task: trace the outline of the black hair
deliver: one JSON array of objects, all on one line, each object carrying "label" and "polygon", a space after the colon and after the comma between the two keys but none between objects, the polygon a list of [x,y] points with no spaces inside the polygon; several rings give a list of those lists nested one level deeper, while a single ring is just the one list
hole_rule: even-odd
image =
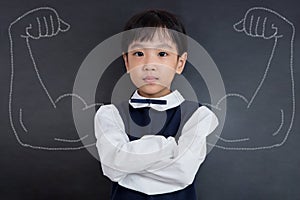
[{"label": "black hair", "polygon": [[[154,10],[147,10],[140,13],[136,14],[129,19],[124,28],[124,32],[122,40],[122,48],[123,52],[127,52],[130,44],[134,41],[148,41],[152,39],[155,33],[159,33],[159,35],[162,39],[169,38],[176,44],[177,50],[179,55],[181,55],[187,51],[187,40],[185,35],[186,33],[184,26],[177,16],[167,11],[163,10],[156,9]],[[132,29],[134,31],[128,31]]]}]

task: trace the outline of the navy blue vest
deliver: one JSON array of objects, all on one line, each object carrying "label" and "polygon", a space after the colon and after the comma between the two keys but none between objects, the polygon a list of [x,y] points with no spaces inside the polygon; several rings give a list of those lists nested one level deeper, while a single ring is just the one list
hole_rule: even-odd
[{"label": "navy blue vest", "polygon": [[[155,117],[159,117],[160,113],[164,115],[164,119],[165,123],[162,127],[156,134],[161,135],[166,137],[173,136],[177,141],[181,133],[183,127],[186,122],[191,116],[201,105],[197,103],[188,101],[184,101],[181,105],[167,110],[164,112],[157,111],[151,108],[134,108],[126,102],[116,106],[119,112],[124,123],[126,133],[131,133],[132,129],[132,122],[140,126],[146,126],[151,127],[151,120],[149,116],[149,112],[155,112]],[[113,182],[111,197],[111,200],[197,200],[195,188],[193,183],[185,188],[181,190],[169,193],[154,195],[147,195],[143,193],[132,190],[121,186],[117,183]],[[134,135],[128,134],[130,141],[132,141],[141,138]]]}]

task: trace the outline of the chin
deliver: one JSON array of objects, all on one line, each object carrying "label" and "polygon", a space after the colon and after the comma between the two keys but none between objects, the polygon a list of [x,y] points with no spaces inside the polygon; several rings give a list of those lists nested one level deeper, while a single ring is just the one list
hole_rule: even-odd
[{"label": "chin", "polygon": [[164,87],[160,85],[156,85],[152,84],[154,85],[146,85],[140,88],[139,87],[139,92],[144,95],[147,95],[149,97],[154,97],[158,95],[162,95],[167,92],[171,90],[166,87]]}]

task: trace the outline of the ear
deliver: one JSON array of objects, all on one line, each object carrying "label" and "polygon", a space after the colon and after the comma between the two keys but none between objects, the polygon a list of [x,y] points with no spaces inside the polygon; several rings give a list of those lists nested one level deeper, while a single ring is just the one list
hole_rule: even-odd
[{"label": "ear", "polygon": [[128,54],[127,54],[123,52],[122,55],[126,69],[127,73],[129,72],[129,68],[128,59]]},{"label": "ear", "polygon": [[176,70],[177,75],[178,74],[181,74],[185,66],[185,65],[187,58],[187,52],[184,52],[178,59]]}]

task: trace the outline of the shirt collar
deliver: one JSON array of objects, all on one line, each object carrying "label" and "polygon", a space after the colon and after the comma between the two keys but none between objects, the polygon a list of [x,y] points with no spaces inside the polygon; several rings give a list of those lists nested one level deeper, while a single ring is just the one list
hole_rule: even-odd
[{"label": "shirt collar", "polygon": [[[132,103],[129,99],[129,104],[134,108],[138,108],[149,107],[154,109],[158,111],[164,111],[174,107],[178,106],[185,100],[181,94],[176,90],[165,96],[157,98],[151,98],[149,99],[162,100],[166,100],[167,102],[167,104],[163,105],[159,104],[143,103]],[[150,98],[146,98],[138,94],[137,89],[132,96],[131,98],[136,99],[148,99]]]}]

